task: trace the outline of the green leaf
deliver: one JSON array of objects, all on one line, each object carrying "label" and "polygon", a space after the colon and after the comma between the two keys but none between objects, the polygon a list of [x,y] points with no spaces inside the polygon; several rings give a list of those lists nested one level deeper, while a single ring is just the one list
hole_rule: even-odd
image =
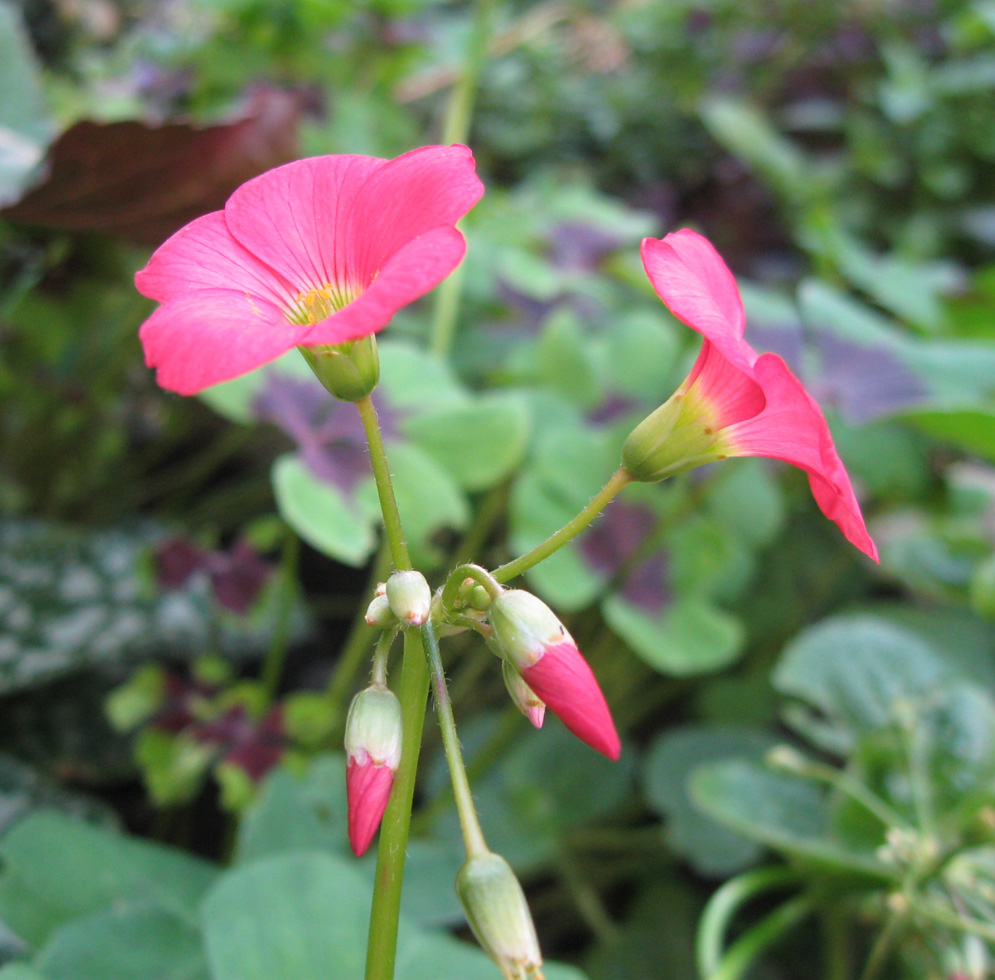
[{"label": "green leaf", "polygon": [[242,863],[268,856],[296,850],[319,850],[344,853],[347,846],[347,811],[344,758],[339,754],[317,757],[301,777],[284,768],[277,768],[266,777],[253,803],[240,824],[236,861]]},{"label": "green leaf", "polygon": [[75,918],[53,934],[33,962],[49,980],[191,980],[210,980],[200,934],[193,925],[160,908],[127,903]]},{"label": "green leaf", "polygon": [[0,980],[53,980],[44,976],[33,967],[23,963],[9,963],[0,969]]},{"label": "green leaf", "polygon": [[734,760],[704,764],[693,773],[690,784],[691,799],[712,818],[744,836],[794,858],[812,863],[829,872],[860,872],[886,878],[891,876],[890,872],[874,858],[873,854],[854,851],[829,836],[827,827],[828,813],[824,793],[816,784],[794,776],[772,771],[755,762]]},{"label": "green leaf", "polygon": [[281,515],[302,538],[319,551],[345,564],[358,567],[364,564],[375,547],[376,539],[369,515],[359,513],[335,487],[316,478],[298,457],[288,454],[280,457],[274,464],[272,475],[276,503]]},{"label": "green leaf", "polygon": [[601,390],[590,353],[590,346],[583,335],[578,318],[567,309],[561,309],[552,314],[547,321],[536,343],[524,349],[531,355],[535,369],[537,381],[555,391],[567,401],[581,408],[593,408],[601,398]]},{"label": "green leaf", "polygon": [[747,867],[760,857],[760,849],[756,843],[702,815],[688,794],[688,782],[692,773],[703,763],[725,759],[742,758],[758,761],[774,742],[771,736],[754,729],[726,727],[684,726],[670,730],[653,741],[647,756],[643,774],[645,793],[652,807],[667,820],[666,834],[668,842],[673,849],[687,858],[700,873],[711,876],[729,876]]},{"label": "green leaf", "polygon": [[[442,560],[445,552],[432,541],[436,533],[444,529],[462,529],[468,524],[470,516],[469,504],[465,495],[445,470],[423,450],[412,444],[395,443],[387,447],[393,486],[398,508],[415,565],[434,566]],[[371,520],[380,520],[380,507],[375,485],[372,480],[359,487],[357,501]]]},{"label": "green leaf", "polygon": [[773,478],[763,460],[745,459],[724,469],[708,487],[708,503],[718,518],[754,547],[761,547],[769,543],[779,532],[784,522],[784,499],[779,485]]},{"label": "green leaf", "polygon": [[664,674],[682,676],[717,671],[733,663],[741,654],[746,635],[739,620],[703,600],[695,598],[680,599],[668,606],[659,614],[653,615],[625,600],[621,595],[613,594],[602,603],[602,610],[609,625],[648,665]]},{"label": "green leaf", "polygon": [[463,404],[467,397],[448,364],[436,356],[407,342],[387,339],[378,342],[381,365],[381,382],[391,407],[418,413],[434,411]]},{"label": "green leaf", "polygon": [[45,144],[52,135],[53,128],[44,100],[40,70],[16,5],[4,0],[0,4],[0,92],[4,93],[0,105],[0,206],[16,200],[44,155]]},{"label": "green leaf", "polygon": [[633,311],[613,324],[606,340],[606,361],[613,388],[625,394],[662,403],[669,395],[674,386],[669,384],[676,368],[683,337],[666,309],[651,312]]},{"label": "green leaf", "polygon": [[471,402],[413,416],[401,422],[404,432],[439,463],[462,487],[470,491],[484,490],[496,485],[518,466],[524,454],[529,436],[530,421],[527,409],[518,397],[498,394],[475,399]]},{"label": "green leaf", "polygon": [[978,408],[953,408],[947,409],[937,408],[920,410],[904,413],[902,417],[905,422],[910,423],[923,432],[939,440],[984,457],[995,462],[995,411]]},{"label": "green leaf", "polygon": [[[636,760],[635,753],[623,751],[620,761],[612,763],[570,734],[550,712],[541,733],[531,729],[523,718],[505,715],[522,733],[502,759],[502,766],[491,767],[473,788],[487,842],[517,868],[536,867],[555,853],[560,837],[572,828],[594,821],[621,805],[630,791]],[[494,717],[480,716],[460,731],[468,765],[494,732]],[[451,805],[434,828],[435,836],[444,839],[458,839],[459,831],[455,810]],[[434,760],[428,783],[437,792],[444,791],[448,775],[442,753]],[[592,793],[589,788],[596,785],[599,791]]]},{"label": "green leaf", "polygon": [[892,722],[896,703],[926,694],[953,673],[931,646],[917,634],[869,614],[831,617],[802,632],[788,645],[772,678],[780,693],[799,699],[806,707],[787,716],[790,723],[817,744],[832,751],[849,751],[860,734]]},{"label": "green leaf", "polygon": [[203,892],[215,877],[216,868],[184,853],[91,826],[55,812],[41,812],[23,819],[0,841],[0,857],[3,869],[0,879],[0,917],[30,944],[38,946],[47,939],[51,931],[78,916],[130,899],[139,899],[189,921]]}]

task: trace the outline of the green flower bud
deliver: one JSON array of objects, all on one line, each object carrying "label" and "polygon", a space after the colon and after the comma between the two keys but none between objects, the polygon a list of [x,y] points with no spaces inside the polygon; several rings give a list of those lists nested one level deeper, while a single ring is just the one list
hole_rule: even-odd
[{"label": "green flower bud", "polygon": [[301,346],[299,349],[323,386],[338,399],[350,402],[358,402],[371,393],[378,384],[380,373],[379,355],[375,335],[369,335],[358,340],[336,345],[323,345]]},{"label": "green flower bud", "polygon": [[504,591],[493,600],[488,614],[498,646],[503,656],[509,659],[519,670],[533,666],[543,655],[547,648],[561,642],[573,642],[563,625],[549,607],[535,596],[525,590],[512,589]]},{"label": "green flower bud", "polygon": [[371,602],[365,615],[365,620],[368,625],[382,629],[389,629],[397,625],[398,621],[392,610],[386,594],[377,594]]},{"label": "green flower bud", "polygon": [[456,890],[469,924],[480,945],[498,966],[506,980],[544,980],[541,953],[531,915],[522,888],[508,863],[500,855],[489,853],[468,859],[456,876]]},{"label": "green flower bud", "polygon": [[346,721],[344,745],[348,759],[362,762],[368,759],[379,765],[386,765],[395,771],[399,764],[401,749],[402,723],[401,706],[396,696],[383,684],[373,684],[355,696],[350,706]]},{"label": "green flower bud", "polygon": [[428,619],[431,609],[432,596],[430,588],[424,576],[419,571],[395,571],[388,580],[386,586],[386,594],[391,610],[402,624],[410,626],[420,626]]}]

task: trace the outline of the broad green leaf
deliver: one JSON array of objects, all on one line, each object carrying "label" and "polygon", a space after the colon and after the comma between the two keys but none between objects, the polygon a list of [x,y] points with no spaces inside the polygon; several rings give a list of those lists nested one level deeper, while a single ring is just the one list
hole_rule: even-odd
[{"label": "broad green leaf", "polygon": [[[350,861],[319,852],[280,855],[252,862],[227,873],[207,896],[201,909],[205,940],[213,980],[353,980],[362,975],[372,888]],[[480,950],[439,933],[421,930],[402,917],[399,932],[395,975],[398,980],[433,980],[441,976],[472,980],[493,980],[497,969]],[[546,975],[552,980],[584,980],[577,971],[551,963]]]},{"label": "broad green leaf", "polygon": [[160,908],[139,904],[125,903],[75,918],[60,928],[51,936],[34,961],[34,965],[50,980],[210,980],[199,931],[195,926]]},{"label": "broad green leaf", "polygon": [[683,325],[677,325],[665,308],[661,307],[658,312],[633,311],[613,324],[606,340],[605,355],[612,388],[628,395],[648,399],[647,412],[657,400],[661,404],[680,380],[673,377],[681,349]]},{"label": "broad green leaf", "polygon": [[32,966],[18,962],[10,963],[0,968],[0,980],[52,980],[52,978],[46,977],[41,974]]},{"label": "broad green leaf", "polygon": [[301,537],[319,551],[345,564],[356,566],[362,566],[375,548],[376,539],[369,516],[358,512],[335,487],[318,479],[297,456],[287,454],[280,457],[274,465],[272,475],[275,498],[280,514]]},{"label": "broad green leaf", "polygon": [[986,458],[995,462],[995,411],[981,408],[919,409],[903,414],[903,420],[930,436]]},{"label": "broad green leaf", "polygon": [[643,773],[645,793],[653,809],[666,819],[666,836],[671,847],[690,861],[700,873],[712,876],[729,876],[754,863],[760,855],[760,849],[755,842],[704,816],[693,804],[688,793],[688,782],[692,774],[702,763],[739,758],[759,760],[774,741],[771,736],[755,729],[724,727],[685,726],[670,730],[653,741],[647,756]]},{"label": "broad green leaf", "polygon": [[[488,845],[518,868],[535,867],[555,853],[560,837],[572,828],[600,819],[622,804],[631,787],[636,762],[635,753],[624,748],[620,761],[613,763],[571,735],[549,711],[542,731],[531,730],[526,720],[510,713],[504,716],[504,725],[513,723],[521,733],[503,757],[501,766],[494,766],[472,787]],[[460,730],[468,765],[495,734],[495,718],[480,715]],[[458,838],[459,830],[454,807],[450,806],[434,829],[435,836],[445,840]],[[446,792],[447,772],[441,753],[433,761],[428,785],[437,792]],[[589,791],[596,784],[597,794]]]},{"label": "broad green leaf", "polygon": [[315,759],[301,776],[283,768],[277,768],[266,777],[253,803],[240,824],[236,857],[239,864],[267,856],[290,851],[319,850],[344,853],[348,845],[346,826],[345,764],[342,755],[324,755]]},{"label": "broad green leaf", "polygon": [[215,876],[216,868],[185,853],[92,826],[52,811],[34,814],[19,822],[0,842],[3,870],[0,876],[0,918],[34,947],[42,944],[53,930],[76,917],[130,899],[139,899],[190,922],[198,901]]},{"label": "broad green leaf", "polygon": [[738,619],[703,600],[694,598],[680,599],[668,606],[660,614],[652,614],[625,600],[620,594],[613,594],[603,602],[602,610],[609,625],[648,665],[664,674],[684,676],[720,670],[734,662],[740,655],[745,638],[744,629]]},{"label": "broad green leaf", "polygon": [[452,407],[464,403],[467,397],[448,364],[434,355],[407,342],[387,339],[378,342],[381,365],[381,383],[392,407],[417,413]]},{"label": "broad green leaf", "polygon": [[690,793],[692,801],[711,817],[740,834],[786,855],[837,873],[860,872],[883,878],[891,877],[891,872],[876,860],[872,854],[851,850],[845,844],[830,837],[827,829],[828,811],[824,794],[820,787],[810,781],[770,770],[755,762],[732,760],[701,765],[691,776]]},{"label": "broad green leaf", "polygon": [[734,529],[745,541],[758,548],[767,544],[779,533],[784,521],[784,499],[779,485],[773,478],[764,461],[756,459],[744,459],[725,469],[709,484],[707,493],[709,506],[725,525]]},{"label": "broad green leaf", "polygon": [[849,751],[860,734],[894,721],[896,702],[921,696],[952,675],[951,669],[918,634],[869,615],[851,615],[829,618],[802,632],[788,645],[772,678],[780,693],[799,699],[806,707],[789,715],[788,721],[822,747],[835,751]]},{"label": "broad green leaf", "polygon": [[470,491],[484,490],[496,485],[516,468],[524,455],[529,433],[530,421],[526,406],[516,397],[498,394],[478,398],[464,404],[412,416],[402,422],[403,431],[448,472],[464,488]]},{"label": "broad green leaf", "polygon": [[590,350],[582,331],[579,320],[569,310],[563,309],[551,315],[535,345],[531,345],[526,349],[531,356],[537,381],[555,391],[567,401],[582,409],[594,407],[600,399],[601,391]]},{"label": "broad green leaf", "polygon": [[51,137],[53,129],[45,104],[41,81],[41,73],[16,4],[3,0],[0,4],[0,92],[4,93],[0,105],[0,206],[15,201],[25,186],[33,170],[41,161],[47,141]]},{"label": "broad green leaf", "polygon": [[318,851],[266,857],[237,867],[222,876],[203,902],[201,919],[212,980],[353,980],[363,974],[370,893],[366,882],[346,861]]},{"label": "broad green leaf", "polygon": [[[404,530],[415,565],[434,566],[442,560],[443,552],[432,540],[442,530],[460,530],[466,526],[470,517],[469,504],[465,495],[445,470],[427,453],[413,444],[395,443],[388,447],[393,487]],[[380,520],[380,506],[375,484],[371,480],[361,485],[357,493],[357,501],[370,520]]]}]

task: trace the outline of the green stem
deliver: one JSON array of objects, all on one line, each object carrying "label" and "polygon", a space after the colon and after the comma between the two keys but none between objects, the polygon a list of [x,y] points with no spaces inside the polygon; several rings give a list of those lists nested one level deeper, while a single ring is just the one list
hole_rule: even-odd
[{"label": "green stem", "polygon": [[815,903],[810,896],[802,895],[789,900],[763,919],[737,940],[728,950],[713,973],[704,975],[704,980],[738,980],[765,949],[791,928],[812,912]]},{"label": "green stem", "polygon": [[443,666],[432,622],[428,621],[421,628],[423,639],[426,647],[435,701],[443,742],[468,859],[488,854],[488,849],[477,816],[461,752]]},{"label": "green stem", "polygon": [[747,872],[727,882],[715,892],[707,904],[700,920],[696,941],[696,956],[699,973],[705,978],[713,978],[723,961],[723,950],[726,931],[731,921],[742,905],[756,895],[768,890],[795,883],[801,880],[799,872],[780,867],[768,867]]},{"label": "green stem", "polygon": [[452,610],[459,596],[459,592],[466,578],[472,579],[486,590],[491,599],[495,599],[503,591],[497,580],[488,572],[480,566],[473,564],[464,564],[458,566],[450,573],[444,586],[441,601],[444,614],[448,615]]},{"label": "green stem", "polygon": [[377,642],[374,653],[372,669],[372,684],[386,685],[387,677],[387,662],[390,650],[397,632],[397,629],[385,631]]},{"label": "green stem", "polygon": [[267,707],[271,704],[277,692],[285,663],[289,644],[291,616],[294,602],[297,566],[299,557],[299,539],[293,531],[288,529],[283,548],[280,567],[281,589],[276,621],[261,675],[261,682]]},{"label": "green stem", "polygon": [[586,507],[564,526],[531,551],[501,566],[492,572],[493,578],[498,582],[503,583],[523,573],[546,558],[573,538],[588,526],[610,502],[632,479],[623,466],[611,478]]},{"label": "green stem", "polygon": [[395,568],[399,570],[412,570],[410,559],[393,488],[382,436],[375,408],[370,397],[367,396],[355,403],[360,415],[370,450],[371,462],[380,502],[386,534]]},{"label": "green stem", "polygon": [[[486,60],[492,10],[495,4],[494,0],[475,0],[472,27],[465,54],[463,70],[450,96],[443,128],[442,143],[465,143],[469,135],[470,122],[482,67]],[[462,283],[462,264],[442,284],[436,296],[431,332],[430,351],[441,357],[447,357],[454,337]]]},{"label": "green stem", "polygon": [[402,746],[401,759],[381,826],[373,901],[371,911],[365,980],[393,980],[401,892],[413,800],[429,684],[429,673],[420,633],[415,630],[406,630],[404,636],[404,649],[399,697],[402,710]]}]

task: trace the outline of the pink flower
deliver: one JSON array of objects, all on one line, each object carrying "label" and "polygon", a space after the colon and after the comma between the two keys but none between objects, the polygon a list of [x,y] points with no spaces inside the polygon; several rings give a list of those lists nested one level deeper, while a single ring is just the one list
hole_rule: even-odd
[{"label": "pink flower", "polygon": [[645,270],[656,292],[674,315],[705,338],[692,370],[673,397],[643,421],[627,438],[622,461],[635,480],[653,481],[706,462],[731,456],[760,456],[781,459],[806,471],[814,498],[825,515],[837,524],[850,542],[877,562],[878,556],[822,412],[779,356],[770,353],[758,355],[744,339],[745,315],[735,279],[715,249],[703,236],[684,228],[661,239],[644,239],[641,251]]},{"label": "pink flower", "polygon": [[354,853],[359,857],[366,851],[380,824],[389,799],[395,774],[400,763],[402,732],[402,717],[400,705],[395,695],[382,684],[375,683],[354,697],[347,717],[345,733],[345,746],[347,758],[346,780],[348,809],[348,835]]},{"label": "pink flower", "polygon": [[[572,637],[548,606],[532,594],[522,590],[512,589],[504,591],[495,598],[488,612],[496,643],[503,657],[524,681],[530,693],[559,717],[568,730],[590,746],[613,760],[618,760],[621,750],[620,741],[609,710],[593,672],[579,651]],[[543,719],[529,714],[533,724]]]},{"label": "pink flower", "polygon": [[314,157],[283,165],[247,182],[233,194],[223,210],[198,218],[165,241],[135,278],[138,291],[162,304],[140,329],[148,366],[158,368],[157,380],[163,387],[188,395],[252,370],[298,345],[339,345],[374,333],[385,327],[396,311],[438,285],[461,261],[466,244],[454,225],[483,194],[470,150],[462,146],[419,148],[392,160],[350,155]]}]

